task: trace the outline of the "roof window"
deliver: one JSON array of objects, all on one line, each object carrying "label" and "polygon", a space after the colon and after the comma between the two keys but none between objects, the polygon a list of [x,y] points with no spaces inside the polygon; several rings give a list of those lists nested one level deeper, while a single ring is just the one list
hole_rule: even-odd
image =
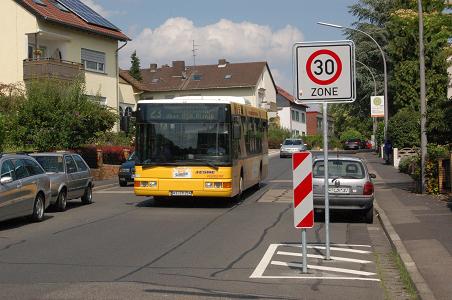
[{"label": "roof window", "polygon": [[69,10],[64,6],[62,4],[55,0],[50,0],[51,3],[60,10],[64,12],[70,12],[70,10]]},{"label": "roof window", "polygon": [[151,83],[158,83],[160,81],[159,78],[155,78],[151,80]]},{"label": "roof window", "polygon": [[46,4],[41,0],[33,0],[33,2],[39,5],[46,6]]},{"label": "roof window", "polygon": [[226,74],[228,75],[225,75],[224,79],[231,79],[232,77],[232,75],[230,74]]},{"label": "roof window", "polygon": [[200,74],[196,74],[192,76],[192,80],[196,81],[200,81],[202,79],[202,75]]}]

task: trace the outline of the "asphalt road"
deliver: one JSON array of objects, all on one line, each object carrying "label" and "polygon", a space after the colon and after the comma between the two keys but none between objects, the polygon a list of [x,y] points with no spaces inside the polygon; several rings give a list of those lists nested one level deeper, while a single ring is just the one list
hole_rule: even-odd
[{"label": "asphalt road", "polygon": [[291,183],[290,160],[271,157],[270,162],[270,174],[263,188],[247,192],[246,199],[238,203],[212,199],[182,199],[165,203],[156,203],[151,199],[134,196],[132,187],[117,187],[95,192],[93,205],[83,206],[77,202],[69,203],[69,209],[63,213],[48,212],[46,221],[39,223],[29,223],[23,218],[0,223],[0,299],[203,299],[385,299],[375,258],[375,233],[383,235],[379,224],[366,225],[360,218],[350,214],[336,214],[332,216],[331,235],[333,261],[324,261],[323,254],[324,228],[321,215],[316,215],[316,226],[308,232],[309,250],[309,274],[301,274],[300,232],[294,229],[290,195]]}]

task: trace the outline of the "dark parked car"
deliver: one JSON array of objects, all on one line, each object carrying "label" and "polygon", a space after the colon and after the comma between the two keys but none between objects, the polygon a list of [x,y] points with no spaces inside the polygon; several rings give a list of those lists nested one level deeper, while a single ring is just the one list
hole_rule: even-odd
[{"label": "dark parked car", "polygon": [[92,203],[92,189],[94,185],[91,171],[87,164],[80,155],[66,152],[58,152],[56,153],[41,153],[31,154],[39,163],[43,167],[50,179],[52,193],[50,202],[57,210],[62,211],[66,210],[67,201],[70,200],[80,198],[83,204],[88,204]]},{"label": "dark parked car", "polygon": [[135,153],[131,153],[133,154],[128,158],[128,160],[121,165],[118,175],[119,181],[120,186],[126,186],[130,182],[134,183],[135,165]]},{"label": "dark parked car", "polygon": [[0,221],[22,216],[30,216],[33,221],[42,221],[44,217],[44,211],[49,206],[51,193],[50,186],[50,180],[41,166],[31,157],[27,155],[17,154],[0,154]]},{"label": "dark parked car", "polygon": [[350,139],[346,141],[345,141],[344,145],[344,149],[347,150],[358,150],[362,148],[362,141],[359,139]]},{"label": "dark parked car", "polygon": [[[330,209],[335,210],[355,210],[363,214],[366,222],[373,223],[373,213],[374,187],[372,181],[375,175],[369,173],[365,164],[361,159],[354,157],[336,157],[338,158],[328,159],[328,166],[329,180],[328,185]],[[319,158],[314,160],[313,169],[313,183],[314,207],[320,209],[324,209],[324,158]]]}]

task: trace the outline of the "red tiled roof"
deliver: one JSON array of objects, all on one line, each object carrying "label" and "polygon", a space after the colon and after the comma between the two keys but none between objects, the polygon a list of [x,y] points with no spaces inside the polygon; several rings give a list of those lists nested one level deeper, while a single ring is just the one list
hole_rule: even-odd
[{"label": "red tiled roof", "polygon": [[42,18],[47,21],[59,23],[79,29],[88,31],[113,38],[119,40],[124,41],[128,41],[131,39],[121,32],[112,29],[106,28],[88,23],[79,17],[75,14],[71,12],[66,12],[62,11],[55,6],[48,0],[40,0],[45,3],[45,6],[37,4],[32,0],[14,0],[19,4],[36,16]]},{"label": "red tiled roof", "polygon": [[[197,65],[195,69],[191,66],[185,67],[185,64],[181,61],[178,67],[163,66],[152,71],[149,69],[141,69],[142,80],[139,82],[133,79],[127,71],[120,71],[121,77],[137,88],[147,92],[167,91],[190,90],[215,89],[241,87],[252,87],[256,86],[262,74],[268,66],[266,62],[231,63],[227,63],[220,67],[217,65]],[[193,80],[194,73],[201,76],[201,80]]]},{"label": "red tiled roof", "polygon": [[294,98],[295,97],[288,92],[282,88],[278,86],[277,87],[277,93],[286,99],[290,102],[296,105],[302,106],[303,107],[308,108],[310,107],[304,104],[301,104],[295,103]]}]

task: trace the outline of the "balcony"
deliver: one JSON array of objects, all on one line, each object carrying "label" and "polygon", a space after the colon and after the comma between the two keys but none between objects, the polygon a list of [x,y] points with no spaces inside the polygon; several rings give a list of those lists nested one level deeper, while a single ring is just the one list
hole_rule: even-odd
[{"label": "balcony", "polygon": [[40,58],[38,59],[28,59],[24,60],[23,65],[24,81],[35,79],[56,79],[60,80],[69,81],[73,80],[79,76],[84,73],[84,68],[83,64],[67,61],[50,58]]}]

